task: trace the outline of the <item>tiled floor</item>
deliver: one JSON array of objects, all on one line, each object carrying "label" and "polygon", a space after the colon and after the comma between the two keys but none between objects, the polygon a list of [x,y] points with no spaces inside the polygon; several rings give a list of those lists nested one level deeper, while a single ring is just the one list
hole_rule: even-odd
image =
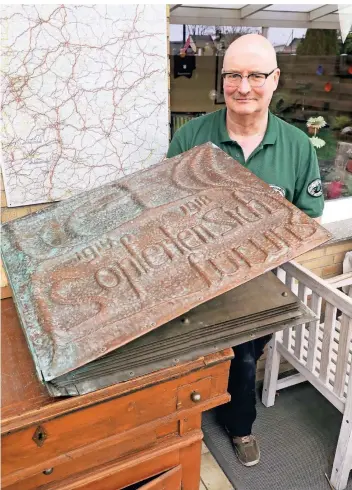
[{"label": "tiled floor", "polygon": [[204,443],[203,442],[202,449],[201,472],[201,481],[199,490],[233,490],[233,486],[232,486],[220,467]]}]

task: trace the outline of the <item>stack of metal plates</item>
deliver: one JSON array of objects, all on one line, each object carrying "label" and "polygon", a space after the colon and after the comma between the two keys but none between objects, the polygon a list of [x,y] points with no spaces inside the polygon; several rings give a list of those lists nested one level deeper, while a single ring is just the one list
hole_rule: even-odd
[{"label": "stack of metal plates", "polygon": [[[257,320],[275,323],[271,314],[289,314],[289,304],[271,305],[258,310],[259,299],[269,294],[267,284],[257,290],[258,300],[247,305],[245,311],[240,303],[234,308],[231,299],[222,298],[210,306],[205,303],[259,276],[289,260],[327,241],[331,237],[327,231],[225,153],[208,142],[183,154],[104,186],[88,191],[34,214],[5,224],[2,231],[2,256],[22,325],[40,378],[44,383],[59,386],[64,376],[63,387],[71,375],[93,376],[97,383],[86,388],[82,377],[74,394],[89,391],[107,383],[106,362],[114,364],[111,383],[142,373],[140,366],[161,367],[161,362],[190,355],[191,350],[185,351],[189,344],[195,353],[200,345],[209,350],[214,346],[233,345],[241,330],[243,339],[251,330],[259,328]],[[188,316],[189,323],[174,319],[203,304],[198,313],[202,319],[194,322],[194,312]],[[289,317],[278,316],[277,322],[285,322]],[[92,371],[101,367],[99,376]]]},{"label": "stack of metal plates", "polygon": [[315,316],[273,273],[269,272],[191,310],[187,314],[168,323],[123,347],[83,367],[47,383],[47,388],[53,396],[82,394],[164,368],[193,360],[213,352],[242,343],[273,332],[315,320]]}]

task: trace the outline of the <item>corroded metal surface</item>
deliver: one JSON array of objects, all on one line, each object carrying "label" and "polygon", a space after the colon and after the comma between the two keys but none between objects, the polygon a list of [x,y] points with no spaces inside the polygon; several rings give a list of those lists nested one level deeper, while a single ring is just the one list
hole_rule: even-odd
[{"label": "corroded metal surface", "polygon": [[158,370],[191,361],[209,354],[285,328],[291,327],[315,320],[317,317],[270,271],[256,278],[208,301],[194,308],[188,312],[139,338],[82,367],[46,383],[46,387],[52,396],[78,395],[90,392]]},{"label": "corroded metal surface", "polygon": [[329,233],[221,150],[208,143],[146,170],[56,204],[42,211],[4,225],[2,247],[4,261],[22,322],[38,369],[45,380],[49,380],[83,365],[152,330],[192,308],[313,248],[329,239]]}]

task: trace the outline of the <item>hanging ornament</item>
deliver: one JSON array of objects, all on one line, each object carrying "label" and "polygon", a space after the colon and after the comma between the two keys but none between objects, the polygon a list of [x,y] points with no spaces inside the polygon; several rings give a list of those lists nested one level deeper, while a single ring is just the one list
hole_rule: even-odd
[{"label": "hanging ornament", "polygon": [[318,65],[318,67],[316,71],[316,74],[319,76],[323,75],[324,71],[324,70],[322,65]]},{"label": "hanging ornament", "polygon": [[331,82],[327,82],[324,87],[324,91],[326,92],[330,92],[332,90],[332,86]]}]

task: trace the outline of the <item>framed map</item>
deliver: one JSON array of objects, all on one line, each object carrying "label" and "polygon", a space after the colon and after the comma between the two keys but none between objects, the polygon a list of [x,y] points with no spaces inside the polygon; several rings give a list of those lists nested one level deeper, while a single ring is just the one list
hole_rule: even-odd
[{"label": "framed map", "polygon": [[167,151],[169,134],[168,97],[167,18],[165,5],[70,5],[8,5],[2,9],[2,122],[2,166],[8,206],[17,206],[61,200],[81,192],[115,180],[121,177],[154,164],[162,159]]}]

